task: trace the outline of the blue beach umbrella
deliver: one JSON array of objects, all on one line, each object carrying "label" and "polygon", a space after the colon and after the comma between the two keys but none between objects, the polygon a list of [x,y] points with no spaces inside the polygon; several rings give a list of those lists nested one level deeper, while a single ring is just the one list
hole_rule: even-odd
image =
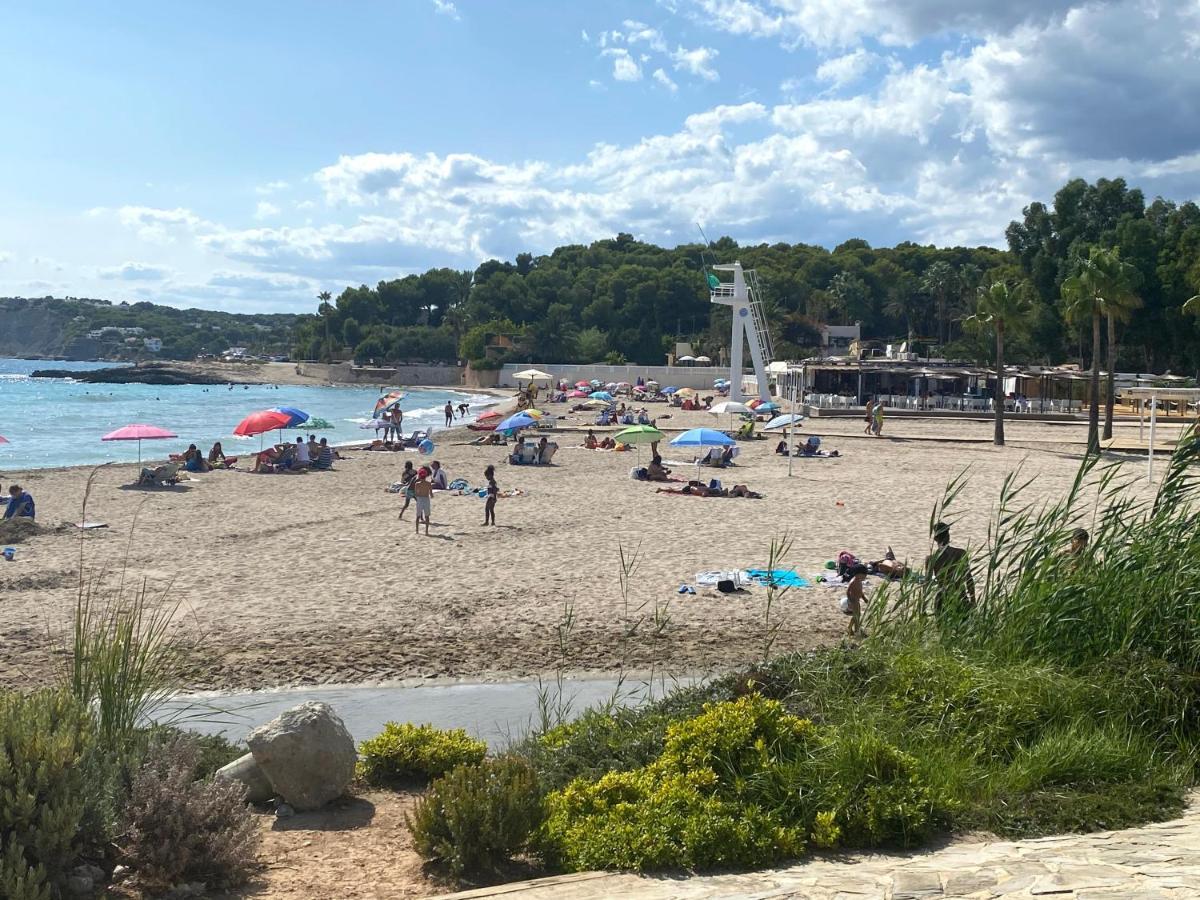
[{"label": "blue beach umbrella", "polygon": [[669,386],[662,389],[660,393],[667,394],[673,394],[679,391],[680,388],[673,386]]},{"label": "blue beach umbrella", "polygon": [[496,431],[505,432],[511,432],[530,427],[536,424],[536,419],[526,413],[522,412],[513,415],[505,419],[496,426]]},{"label": "blue beach umbrella", "polygon": [[686,447],[722,447],[734,445],[736,441],[723,432],[712,429],[702,428],[694,428],[680,434],[669,442],[671,446]]},{"label": "blue beach umbrella", "polygon": [[756,413],[778,412],[781,408],[778,404],[772,401],[766,401],[753,408]]},{"label": "blue beach umbrella", "polygon": [[597,399],[607,401],[611,401],[615,399],[609,391],[595,391],[588,395],[592,399]]},{"label": "blue beach umbrella", "polygon": [[308,421],[310,417],[308,413],[297,408],[284,406],[271,408],[275,411],[288,415],[290,418],[287,424],[282,427],[286,428],[291,428],[304,423]]}]

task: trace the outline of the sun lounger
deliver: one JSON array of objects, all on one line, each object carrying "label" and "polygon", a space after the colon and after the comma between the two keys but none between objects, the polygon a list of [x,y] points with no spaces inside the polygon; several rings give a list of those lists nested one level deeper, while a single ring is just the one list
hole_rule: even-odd
[{"label": "sun lounger", "polygon": [[172,485],[178,481],[178,475],[179,465],[175,463],[169,463],[153,469],[143,467],[137,481],[138,486],[151,486],[155,487]]},{"label": "sun lounger", "polygon": [[559,447],[556,442],[548,442],[538,461],[538,464],[543,465],[550,465],[553,457]]}]

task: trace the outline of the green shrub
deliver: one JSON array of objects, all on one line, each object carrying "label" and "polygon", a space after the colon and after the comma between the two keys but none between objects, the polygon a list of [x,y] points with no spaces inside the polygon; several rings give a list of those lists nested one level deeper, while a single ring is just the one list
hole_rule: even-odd
[{"label": "green shrub", "polygon": [[426,859],[443,863],[456,873],[494,870],[504,862],[525,850],[533,833],[541,821],[541,801],[536,776],[531,765],[520,757],[505,757],[476,764],[458,766],[443,777],[435,780],[407,819],[418,853]]},{"label": "green shrub", "polygon": [[165,889],[182,882],[200,881],[212,887],[234,886],[244,883],[256,866],[255,855],[261,836],[253,816],[245,804],[245,787],[229,780],[196,780],[195,775],[200,761],[200,744],[192,735],[174,735],[152,743],[133,781],[125,811],[126,834],[123,848],[127,861],[137,872],[141,883],[151,889]]},{"label": "green shrub", "polygon": [[41,900],[51,897],[77,855],[81,823],[85,814],[86,761],[94,745],[93,724],[85,709],[70,696],[60,692],[42,691],[26,696],[10,693],[0,694],[0,896],[14,900]]},{"label": "green shrub", "polygon": [[360,744],[358,770],[359,777],[374,785],[386,785],[414,778],[432,779],[444,775],[460,765],[479,764],[487,754],[487,743],[471,738],[463,729],[441,730],[429,725],[387,722],[382,733]]},{"label": "green shrub", "polygon": [[710,769],[697,769],[682,774],[662,762],[631,772],[612,772],[593,782],[579,780],[547,797],[547,816],[540,845],[548,863],[573,871],[600,868],[640,870],[684,868],[697,869],[727,866],[756,866],[799,855],[804,849],[803,833],[787,825],[778,814],[750,803],[726,799],[716,795],[717,775]]},{"label": "green shrub", "polygon": [[933,793],[920,775],[916,759],[874,734],[860,729],[834,728],[824,735],[823,747],[818,755],[819,773],[813,784],[821,806],[834,812],[842,844],[862,847],[886,845],[910,846],[920,843],[928,836],[936,819],[939,805]]}]

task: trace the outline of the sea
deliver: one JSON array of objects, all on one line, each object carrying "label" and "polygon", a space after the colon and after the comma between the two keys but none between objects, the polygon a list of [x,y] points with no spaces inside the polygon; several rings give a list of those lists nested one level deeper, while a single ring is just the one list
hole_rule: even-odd
[{"label": "sea", "polygon": [[[358,427],[370,420],[380,391],[375,387],[262,385],[233,386],[181,385],[177,386],[84,384],[70,378],[52,379],[30,378],[36,368],[80,371],[108,367],[111,363],[36,361],[0,358],[0,433],[9,443],[0,443],[0,471],[138,460],[137,442],[101,442],[101,436],[130,423],[154,424],[178,434],[179,438],[141,442],[141,459],[164,459],[194,443],[205,452],[218,439],[230,455],[258,450],[261,438],[235,438],[233,429],[248,413],[277,406],[295,407],[332,424],[332,429],[313,432],[338,445],[374,438],[374,432]],[[498,400],[493,396],[446,389],[410,389],[402,403],[405,431],[428,429],[436,445],[438,431],[444,427],[444,403],[469,403],[468,422]],[[300,430],[282,432],[294,441]],[[265,436],[266,440],[277,439],[276,431]]]}]

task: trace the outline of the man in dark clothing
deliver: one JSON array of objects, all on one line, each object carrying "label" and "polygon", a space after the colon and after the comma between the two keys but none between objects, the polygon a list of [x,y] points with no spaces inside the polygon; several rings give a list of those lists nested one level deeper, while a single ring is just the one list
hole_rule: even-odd
[{"label": "man in dark clothing", "polygon": [[933,526],[933,538],[937,549],[926,559],[925,569],[928,576],[935,584],[934,612],[939,615],[947,605],[951,605],[966,609],[975,604],[975,585],[971,574],[969,557],[964,549],[952,546],[950,542],[950,526],[942,521]]}]

